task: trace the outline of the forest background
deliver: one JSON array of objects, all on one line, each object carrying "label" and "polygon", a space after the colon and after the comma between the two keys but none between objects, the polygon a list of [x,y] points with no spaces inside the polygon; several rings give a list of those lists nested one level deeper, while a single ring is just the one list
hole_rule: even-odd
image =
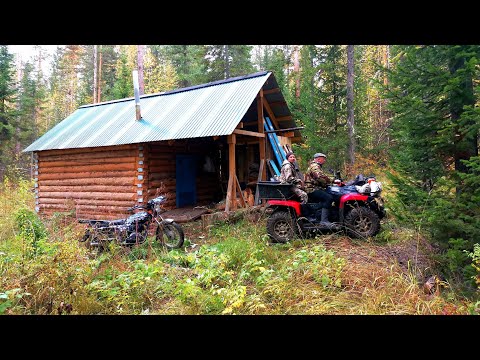
[{"label": "forest background", "polygon": [[267,70],[273,72],[298,126],[303,126],[304,144],[293,147],[304,170],[314,153],[320,151],[327,154],[329,167],[342,170],[346,178],[371,167],[389,182],[394,196],[388,203],[388,210],[398,223],[422,231],[439,250],[439,263],[444,277],[461,285],[464,294],[478,296],[480,251],[480,162],[478,147],[480,118],[479,105],[480,45],[253,45],[73,45],[59,46],[50,54],[41,46],[35,46],[31,58],[16,59],[8,45],[0,45],[0,182],[4,188],[32,178],[30,154],[22,153],[23,149],[82,105],[113,100],[133,96],[132,70],[142,67],[144,94],[155,93]]}]

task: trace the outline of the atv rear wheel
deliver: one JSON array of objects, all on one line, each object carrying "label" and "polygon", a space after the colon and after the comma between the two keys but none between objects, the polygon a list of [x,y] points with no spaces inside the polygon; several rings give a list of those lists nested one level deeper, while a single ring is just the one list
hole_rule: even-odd
[{"label": "atv rear wheel", "polygon": [[267,221],[267,231],[273,242],[285,243],[291,240],[295,237],[297,232],[291,215],[286,211],[277,211],[270,216]]},{"label": "atv rear wheel", "polygon": [[380,223],[379,216],[372,210],[368,208],[364,207],[355,207],[348,213],[345,219],[346,230],[349,236],[356,238],[366,238],[374,236],[379,232],[380,228]]}]

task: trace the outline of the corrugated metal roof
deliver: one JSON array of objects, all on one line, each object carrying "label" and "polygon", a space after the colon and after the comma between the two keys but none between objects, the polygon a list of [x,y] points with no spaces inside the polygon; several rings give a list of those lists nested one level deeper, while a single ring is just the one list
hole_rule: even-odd
[{"label": "corrugated metal roof", "polygon": [[24,152],[43,150],[106,146],[166,140],[228,135],[232,134],[260,90],[270,76],[272,72],[260,72],[254,74],[162,93],[140,96],[141,114],[143,119],[136,121],[135,98],[131,98],[90,105],[82,106],[26,148]]}]

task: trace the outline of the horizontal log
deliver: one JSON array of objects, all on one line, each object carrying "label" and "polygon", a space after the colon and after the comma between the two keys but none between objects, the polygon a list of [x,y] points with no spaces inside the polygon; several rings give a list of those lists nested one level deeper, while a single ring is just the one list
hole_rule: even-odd
[{"label": "horizontal log", "polygon": [[110,199],[106,200],[94,199],[76,199],[54,198],[42,198],[38,200],[41,205],[48,204],[70,204],[74,206],[76,204],[86,204],[99,205],[112,206],[116,206],[120,208],[126,209],[135,205],[135,201],[127,200],[124,201],[120,200],[114,200]]},{"label": "horizontal log", "polygon": [[131,156],[129,157],[122,157],[100,158],[96,158],[74,159],[67,159],[56,161],[39,161],[39,168],[43,169],[51,167],[80,166],[90,165],[113,164],[119,164],[123,163],[134,164],[138,164],[136,156]]},{"label": "horizontal log", "polygon": [[42,180],[61,179],[84,178],[96,178],[103,177],[107,178],[116,177],[131,177],[135,179],[137,178],[137,171],[98,171],[96,172],[70,173],[66,173],[62,174],[61,173],[43,174],[40,173],[38,177],[39,181]]},{"label": "horizontal log", "polygon": [[93,185],[134,185],[135,177],[110,177],[108,178],[100,177],[98,178],[80,178],[66,179],[44,180],[39,180],[39,186],[46,185],[74,186]]},{"label": "horizontal log", "polygon": [[113,193],[93,192],[89,193],[77,192],[41,192],[41,190],[38,194],[39,198],[39,202],[41,202],[41,198],[59,198],[70,199],[68,198],[77,199],[105,199],[126,200],[135,201],[137,198],[137,194],[117,193]]},{"label": "horizontal log", "polygon": [[77,204],[79,205],[57,204],[45,204],[40,207],[44,209],[50,209],[66,211],[72,210],[88,212],[90,211],[95,212],[123,212],[133,214],[133,213],[127,211],[127,208],[114,206],[92,205],[83,205]]},{"label": "horizontal log", "polygon": [[132,163],[120,163],[118,164],[89,165],[68,166],[62,167],[39,167],[39,173],[45,174],[58,173],[79,173],[83,172],[106,171],[114,171],[131,170],[135,170],[139,167],[138,164]]},{"label": "horizontal log", "polygon": [[139,150],[135,149],[136,150],[130,150],[108,151],[102,151],[86,153],[77,154],[57,155],[46,156],[44,155],[39,158],[39,161],[47,162],[58,161],[70,160],[74,161],[74,160],[97,159],[104,159],[122,157],[135,157],[139,155]]},{"label": "horizontal log", "polygon": [[150,171],[148,177],[149,181],[157,180],[174,179],[176,178],[176,176],[175,172],[167,172],[163,173],[155,172]]},{"label": "horizontal log", "polygon": [[125,217],[123,213],[110,213],[112,214],[104,213],[92,213],[88,212],[88,213],[77,212],[76,217],[77,219],[81,219],[102,220],[113,220]]},{"label": "horizontal log", "polygon": [[176,159],[176,157],[174,153],[169,153],[153,152],[149,151],[148,155],[150,160],[165,160]]},{"label": "horizontal log", "polygon": [[149,183],[149,187],[158,187],[162,185],[167,186],[175,186],[176,184],[176,179],[175,179],[167,178],[169,179],[155,180],[150,180]]},{"label": "horizontal log", "polygon": [[95,147],[80,148],[68,149],[60,149],[46,150],[38,151],[37,154],[40,160],[42,156],[62,155],[67,156],[71,154],[76,154],[96,152],[104,152],[122,150],[129,150],[134,149],[138,150],[139,144],[125,144],[127,145],[122,145]]},{"label": "horizontal log", "polygon": [[123,193],[136,193],[137,189],[133,185],[129,186],[109,185],[91,185],[69,186],[47,185],[39,185],[38,190],[41,192],[83,192],[100,192]]},{"label": "horizontal log", "polygon": [[154,163],[150,162],[148,165],[148,170],[152,173],[156,173],[171,172],[175,171],[175,163],[169,164],[164,164]]}]

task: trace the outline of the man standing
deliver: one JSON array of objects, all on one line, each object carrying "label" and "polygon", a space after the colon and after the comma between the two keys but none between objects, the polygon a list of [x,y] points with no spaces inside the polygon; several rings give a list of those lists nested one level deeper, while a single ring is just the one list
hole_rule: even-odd
[{"label": "man standing", "polygon": [[333,224],[328,220],[329,212],[333,199],[333,197],[325,191],[327,186],[332,183],[332,179],[323,171],[322,166],[326,160],[326,155],[322,153],[316,153],[307,170],[305,174],[305,189],[311,202],[320,203],[322,208],[321,215],[321,224],[328,227],[332,227]]}]

